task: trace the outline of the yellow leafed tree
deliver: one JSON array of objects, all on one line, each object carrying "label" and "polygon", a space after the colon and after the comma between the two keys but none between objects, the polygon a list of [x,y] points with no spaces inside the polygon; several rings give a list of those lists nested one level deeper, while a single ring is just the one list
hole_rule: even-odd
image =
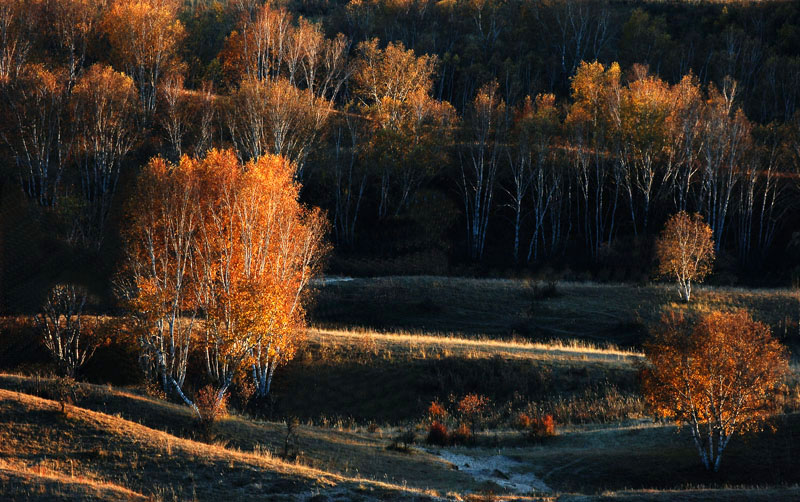
[{"label": "yellow leafed tree", "polygon": [[656,251],[659,262],[658,273],[665,277],[670,277],[676,280],[681,298],[687,302],[691,299],[692,282],[702,281],[712,270],[714,258],[714,244],[711,228],[704,222],[699,214],[689,216],[686,212],[682,211],[670,217],[656,243]]},{"label": "yellow leafed tree", "polygon": [[752,319],[745,310],[730,313],[714,312],[704,315],[693,327],[679,314],[666,315],[654,337],[644,348],[648,363],[643,372],[643,389],[646,400],[657,415],[674,419],[678,424],[688,425],[704,467],[708,470],[718,471],[723,453],[731,438],[738,432],[759,430],[767,417],[775,412],[777,398],[789,369],[786,349],[772,337],[769,327]]}]

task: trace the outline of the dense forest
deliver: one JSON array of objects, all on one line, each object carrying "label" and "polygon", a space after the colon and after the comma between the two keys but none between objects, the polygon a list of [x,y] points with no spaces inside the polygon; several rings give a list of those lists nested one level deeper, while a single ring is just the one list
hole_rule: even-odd
[{"label": "dense forest", "polygon": [[669,216],[680,210],[700,213],[712,229],[718,258],[712,283],[785,284],[793,280],[800,240],[796,215],[800,151],[800,4],[789,2],[734,3],[475,0],[275,0],[0,0],[0,250],[2,263],[0,309],[11,312],[36,310],[53,283],[78,279],[110,306],[122,253],[121,236],[136,211],[135,189],[142,167],[157,155],[174,164],[183,156],[202,158],[213,148],[232,149],[241,163],[276,153],[288,159],[304,203],[326,210],[334,251],[327,270],[350,275],[427,273],[444,274],[558,274],[565,278],[628,281],[648,280],[653,274],[653,240]]}]

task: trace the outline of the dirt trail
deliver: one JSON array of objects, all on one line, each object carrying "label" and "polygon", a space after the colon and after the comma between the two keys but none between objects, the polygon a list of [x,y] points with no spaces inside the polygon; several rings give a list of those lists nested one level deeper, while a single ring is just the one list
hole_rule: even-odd
[{"label": "dirt trail", "polygon": [[499,486],[519,494],[528,494],[532,492],[547,493],[553,491],[544,482],[532,473],[514,472],[525,464],[523,464],[508,457],[500,455],[485,457],[476,457],[445,450],[432,450],[431,453],[456,466],[459,470],[472,476],[475,480],[480,482],[491,481]]}]

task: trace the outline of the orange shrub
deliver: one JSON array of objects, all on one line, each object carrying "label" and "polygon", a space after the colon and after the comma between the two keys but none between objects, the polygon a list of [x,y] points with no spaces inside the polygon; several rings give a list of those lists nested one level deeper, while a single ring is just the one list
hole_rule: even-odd
[{"label": "orange shrub", "polygon": [[441,446],[445,446],[449,443],[449,439],[447,427],[439,421],[433,421],[429,428],[428,435],[426,439],[426,443]]},{"label": "orange shrub", "polygon": [[450,436],[450,442],[456,445],[463,444],[467,444],[473,441],[473,436],[470,427],[466,424],[462,423]]},{"label": "orange shrub", "polygon": [[444,421],[448,414],[444,407],[437,401],[432,401],[428,409],[428,418],[432,423]]},{"label": "orange shrub", "polygon": [[555,421],[552,415],[548,414],[533,420],[528,429],[530,437],[534,439],[539,439],[556,436]]},{"label": "orange shrub", "polygon": [[484,418],[484,414],[489,403],[489,399],[485,396],[477,394],[468,394],[458,402],[458,410],[461,414],[463,419],[469,421],[472,437],[476,434],[478,428],[482,426]]},{"label": "orange shrub", "polygon": [[526,430],[530,428],[534,422],[534,419],[529,415],[521,411],[515,419],[515,427],[520,430]]},{"label": "orange shrub", "polygon": [[227,411],[227,393],[220,398],[217,392],[212,385],[208,385],[199,390],[194,400],[200,416],[199,423],[202,432],[207,435],[209,434],[212,426],[218,419],[226,415]]}]

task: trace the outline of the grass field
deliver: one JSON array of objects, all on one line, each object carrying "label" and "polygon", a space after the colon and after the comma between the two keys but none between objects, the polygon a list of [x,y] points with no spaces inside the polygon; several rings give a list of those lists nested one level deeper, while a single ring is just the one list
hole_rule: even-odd
[{"label": "grass field", "polygon": [[[268,492],[270,500],[603,500],[639,501],[682,500],[800,500],[800,457],[795,446],[800,435],[796,382],[793,403],[768,432],[733,439],[719,475],[705,475],[686,432],[651,420],[638,393],[638,366],[647,329],[666,307],[694,312],[745,307],[771,326],[797,359],[797,298],[792,292],[777,290],[700,289],[690,307],[676,302],[676,293],[667,287],[559,283],[555,287],[523,281],[418,277],[335,281],[321,286],[308,335],[295,360],[275,374],[274,401],[262,421],[234,413],[216,425],[212,439],[199,437],[188,408],[149,396],[139,389],[80,384],[73,404],[62,414],[52,380],[12,373],[0,376],[0,494],[27,500],[254,500]],[[475,446],[440,449],[417,444],[410,454],[386,449],[395,436],[409,429],[424,438],[424,414],[431,401],[447,402],[474,391],[492,400],[492,410]],[[555,415],[558,435],[533,443],[509,425],[521,409]],[[281,458],[286,437],[285,416],[301,418],[294,454],[287,461]]]},{"label": "grass field", "polygon": [[333,281],[320,288],[316,305],[312,312],[314,323],[321,327],[348,329],[359,327],[377,331],[400,331],[451,334],[473,338],[521,338],[532,341],[583,340],[602,346],[612,344],[621,347],[636,347],[642,342],[650,325],[658,321],[665,308],[699,312],[717,309],[748,308],[757,319],[769,323],[777,334],[798,336],[797,321],[800,310],[800,296],[789,290],[751,290],[735,288],[697,288],[690,306],[680,303],[675,287],[668,285],[638,285],[555,282],[551,289],[547,283],[523,280],[420,277],[388,277],[384,278]]}]

